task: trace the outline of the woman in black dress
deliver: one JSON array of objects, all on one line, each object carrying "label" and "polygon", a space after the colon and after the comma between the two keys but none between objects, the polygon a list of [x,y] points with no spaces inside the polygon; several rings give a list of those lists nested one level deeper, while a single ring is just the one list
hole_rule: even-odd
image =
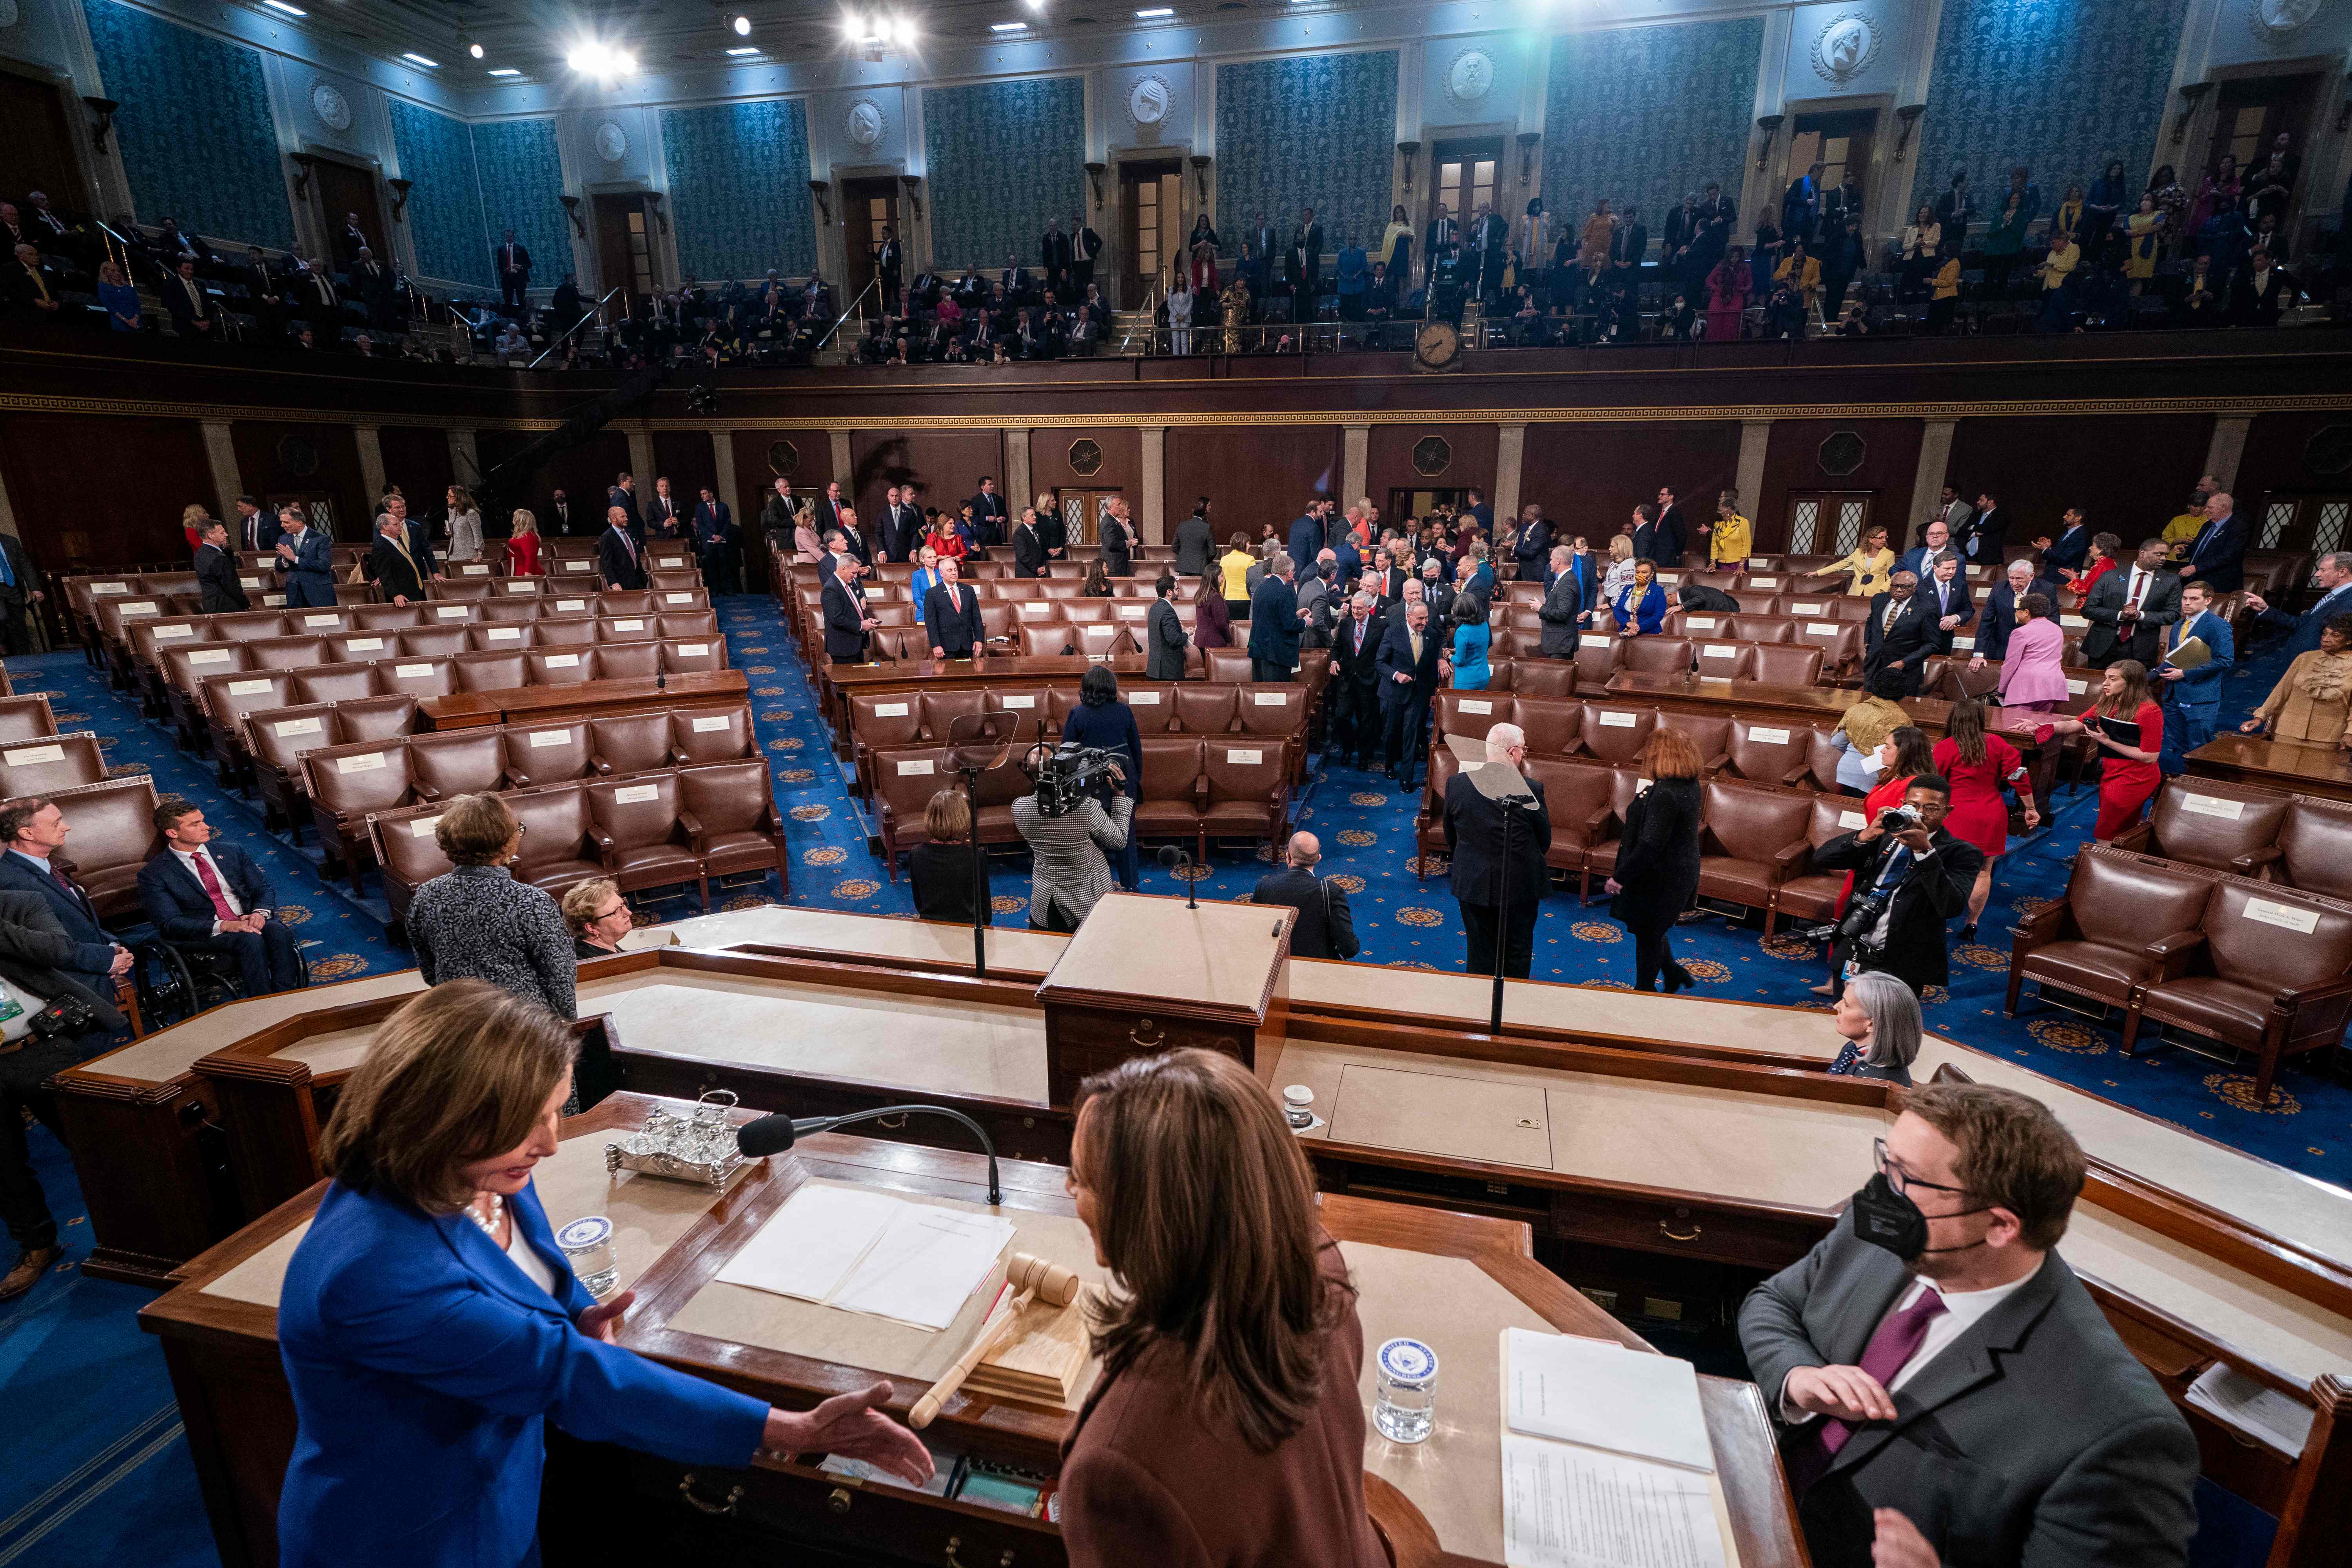
[{"label": "woman in black dress", "polygon": [[1694,744],[1681,731],[1660,727],[1643,752],[1643,769],[1653,783],[1636,796],[1625,815],[1615,873],[1604,885],[1612,898],[1611,913],[1633,933],[1635,945],[1635,991],[1654,992],[1662,968],[1669,995],[1692,983],[1692,976],[1672,957],[1670,939],[1675,923],[1695,900],[1700,874],[1701,773],[1704,764]]},{"label": "woman in black dress", "polygon": [[909,869],[918,917],[926,920],[972,924],[977,900],[971,815],[967,800],[953,789],[940,789],[931,797],[924,815],[925,839],[909,853]]}]

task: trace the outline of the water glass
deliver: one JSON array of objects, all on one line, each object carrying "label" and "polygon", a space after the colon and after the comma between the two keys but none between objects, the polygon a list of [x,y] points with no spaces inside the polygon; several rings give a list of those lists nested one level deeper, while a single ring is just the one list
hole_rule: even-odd
[{"label": "water glass", "polygon": [[600,1299],[611,1292],[618,1282],[618,1265],[612,1222],[606,1216],[590,1215],[571,1221],[555,1237],[580,1282],[590,1294]]},{"label": "water glass", "polygon": [[1434,1397],[1439,1372],[1438,1358],[1425,1342],[1407,1338],[1387,1340],[1379,1349],[1376,1360],[1376,1399],[1373,1423],[1382,1436],[1400,1444],[1416,1444],[1425,1440],[1433,1430]]}]

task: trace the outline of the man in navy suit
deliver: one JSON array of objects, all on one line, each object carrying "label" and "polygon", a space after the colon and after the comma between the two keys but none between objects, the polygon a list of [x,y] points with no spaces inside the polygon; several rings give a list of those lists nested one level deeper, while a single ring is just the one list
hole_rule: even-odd
[{"label": "man in navy suit", "polygon": [[2040,549],[2040,560],[2043,567],[2053,573],[2061,569],[2080,572],[2084,565],[2093,534],[2080,508],[2068,507],[2062,517],[2063,527],[2054,543],[2045,537],[2034,542]]},{"label": "man in navy suit", "polygon": [[283,531],[271,513],[263,510],[259,502],[250,495],[240,495],[236,503],[236,520],[232,528],[232,549],[250,552],[271,552]]},{"label": "man in navy suit", "polygon": [[1254,680],[1260,682],[1289,682],[1294,679],[1305,622],[1299,613],[1295,583],[1296,564],[1287,553],[1276,553],[1252,595],[1248,651],[1252,660]]},{"label": "man in navy suit", "polygon": [[2318,647],[2320,633],[2330,617],[2352,613],[2352,552],[2336,552],[2321,556],[2314,574],[2323,596],[2299,617],[2270,606],[2262,595],[2249,591],[2243,601],[2256,614],[2260,624],[2287,627],[2288,635],[2283,652],[2287,660]]},{"label": "man in navy suit", "polygon": [[1324,513],[1330,504],[1320,497],[1309,501],[1302,515],[1292,522],[1288,534],[1287,547],[1294,563],[1309,569],[1318,557],[1325,539]]},{"label": "man in navy suit", "polygon": [[1411,790],[1422,744],[1424,719],[1439,682],[1452,675],[1451,662],[1442,656],[1440,637],[1430,629],[1427,605],[1416,597],[1404,602],[1405,616],[1391,622],[1377,655],[1379,699],[1385,741],[1386,775]]},{"label": "man in navy suit", "polygon": [[1898,569],[1890,579],[1890,589],[1872,599],[1865,629],[1865,677],[1875,689],[1875,677],[1882,669],[1891,669],[1902,680],[1904,697],[1916,696],[1920,691],[1926,658],[1938,649],[1941,632],[1932,605],[1918,598],[1918,579],[1909,571]]},{"label": "man in navy suit", "polygon": [[2238,591],[2243,584],[2242,560],[2247,545],[2246,529],[2234,515],[2234,499],[2224,491],[2209,496],[2204,508],[2207,522],[2193,541],[2187,559],[2179,564],[2183,581],[2203,579],[2218,595]]},{"label": "man in navy suit", "polygon": [[2222,679],[2235,660],[2233,640],[2228,622],[2209,608],[2215,596],[2208,584],[2199,579],[2181,587],[2178,623],[2159,628],[2159,647],[2165,655],[2191,638],[2200,639],[2211,656],[2207,662],[2190,670],[2175,668],[2164,658],[2156,668],[2165,711],[2163,751],[2168,772],[2178,771],[2179,760],[2212,739],[2218,728]]},{"label": "man in navy suit", "polygon": [[283,576],[288,609],[310,606],[332,607],[337,602],[334,582],[331,542],[320,531],[310,528],[302,508],[289,505],[280,510],[285,531],[275,546],[278,560],[275,566]]},{"label": "man in navy suit", "polygon": [[0,889],[42,894],[73,944],[73,952],[58,971],[105,999],[116,995],[116,980],[132,967],[132,954],[105,932],[88,897],[56,861],[71,828],[58,807],[45,797],[29,796],[9,803],[0,813]]},{"label": "man in navy suit", "polygon": [[939,582],[926,592],[922,607],[926,635],[934,658],[970,658],[985,642],[985,630],[977,598],[972,589],[961,584],[958,559],[949,556],[939,563]]},{"label": "man in navy suit", "polygon": [[645,529],[635,495],[633,475],[625,471],[617,475],[615,483],[608,490],[608,508],[618,508],[625,512],[626,529],[641,551],[646,538]]},{"label": "man in navy suit", "polygon": [[2004,659],[2007,642],[2015,629],[2015,613],[2018,603],[2031,595],[2040,595],[2048,600],[2054,615],[2059,589],[2057,584],[2034,576],[2032,563],[2021,557],[2009,562],[2004,580],[1989,591],[1977,621],[1970,668],[1977,668],[1988,660],[1998,661]]},{"label": "man in navy suit", "polygon": [[740,542],[728,504],[718,500],[712,487],[702,487],[693,520],[693,539],[709,589],[714,594],[741,593]]},{"label": "man in navy suit", "polygon": [[1952,547],[1949,528],[1939,519],[1928,523],[1923,534],[1923,542],[1899,557],[1894,569],[1895,573],[1908,572],[1922,582],[1928,577],[1937,560],[1947,556],[1957,559],[1958,552]]},{"label": "man in navy suit", "polygon": [[1004,498],[997,492],[992,476],[982,476],[979,490],[969,500],[975,529],[982,536],[982,544],[999,543],[1006,534],[1009,514]]},{"label": "man in navy suit", "polygon": [[630,517],[625,508],[616,503],[607,507],[608,527],[598,542],[599,569],[608,590],[643,590],[646,584],[640,545],[629,527]]},{"label": "man in navy suit", "polygon": [[274,917],[275,900],[269,880],[253,858],[234,846],[213,843],[215,835],[194,803],[177,795],[164,795],[152,813],[165,848],[144,864],[137,881],[144,911],[164,940],[181,946],[226,952],[236,959],[246,996],[285,992],[308,983],[291,929]]}]

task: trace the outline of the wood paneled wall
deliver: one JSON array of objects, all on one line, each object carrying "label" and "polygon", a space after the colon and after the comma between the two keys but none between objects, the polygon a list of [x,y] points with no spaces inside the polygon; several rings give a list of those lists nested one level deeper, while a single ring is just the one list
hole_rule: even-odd
[{"label": "wood paneled wall", "polygon": [[126,564],[183,562],[189,553],[178,520],[187,503],[217,506],[200,423],[193,419],[14,413],[0,420],[0,458],[18,531],[37,564],[47,571],[98,570]]},{"label": "wood paneled wall", "polygon": [[1200,495],[1211,498],[1213,531],[1220,542],[1238,531],[1255,540],[1265,522],[1284,530],[1311,495],[1336,495],[1340,479],[1342,429],[1338,426],[1180,426],[1167,432],[1163,491],[1166,531],[1190,513]]},{"label": "wood paneled wall", "polygon": [[[1033,431],[1030,439],[1030,468],[1033,489],[1043,491],[1066,487],[1118,489],[1124,493],[1139,521],[1143,478],[1141,433],[1133,427],[1103,427],[1088,428],[1057,427]],[[1094,475],[1080,475],[1071,464],[1070,449],[1082,440],[1094,442],[1102,454],[1100,467]],[[1190,513],[1190,497],[1176,516]],[[976,486],[966,486],[961,493],[968,495]]]},{"label": "wood paneled wall", "polygon": [[718,489],[718,473],[712,436],[707,431],[664,431],[654,432],[655,476],[639,478],[640,492],[649,497],[657,478],[668,478],[682,515],[690,521],[702,488]]},{"label": "wood paneled wall", "polygon": [[[384,426],[378,432],[385,481],[401,486],[412,516],[437,520],[444,514],[446,488],[457,481],[447,433],[437,426]],[[493,452],[478,441],[477,454],[486,468],[494,466]],[[502,527],[504,519],[485,517],[486,527]],[[361,519],[361,529],[373,527],[373,516]],[[479,476],[467,476],[469,489]],[[367,500],[372,509],[376,498],[371,495]]]},{"label": "wood paneled wall", "polygon": [[2196,485],[2208,453],[2214,421],[2210,414],[1963,419],[1955,430],[1947,477],[1971,503],[1985,489],[2013,515],[2009,538],[2023,542],[2055,525],[2066,507],[2080,506],[2095,529],[2116,532],[2128,548],[2158,532]]},{"label": "wood paneled wall", "polygon": [[[1386,520],[1391,512],[1389,495],[1391,489],[1479,489],[1491,505],[1494,496],[1500,427],[1494,425],[1400,426],[1377,426],[1368,432],[1365,489]],[[1416,447],[1433,436],[1445,443],[1447,460],[1442,471],[1423,476],[1412,461]],[[1343,506],[1355,502],[1359,496],[1341,497]],[[1529,494],[1522,502],[1539,499]]]},{"label": "wood paneled wall", "polygon": [[1546,515],[1600,547],[1627,521],[1635,505],[1655,500],[1660,484],[1673,484],[1689,524],[1712,514],[1714,495],[1734,486],[1739,452],[1740,426],[1728,421],[1534,425],[1527,428],[1520,489],[1521,501],[1540,503]]},{"label": "wood paneled wall", "polygon": [[[797,494],[818,495],[834,477],[830,437],[824,430],[781,427],[752,430],[738,429],[728,434],[733,447],[737,493],[731,500],[739,526],[749,531],[758,528],[761,512],[778,476],[791,478]],[[772,452],[778,443],[789,444],[793,453],[792,472],[780,476],[775,466],[781,458]]]},{"label": "wood paneled wall", "polygon": [[[2352,468],[2335,468],[2343,454],[2352,453],[2352,417],[2342,414],[2294,414],[2268,415],[2253,420],[2231,491],[2239,514],[2251,520],[2257,540],[2268,501],[2274,496],[2318,494],[2341,495],[2352,491]],[[2329,439],[2314,448],[2312,438],[2332,428]]]},{"label": "wood paneled wall", "polygon": [[[337,537],[350,542],[366,538],[372,500],[361,474],[355,434],[348,424],[239,421],[229,426],[242,489],[267,503],[295,497],[325,494],[334,500]],[[444,495],[437,489],[423,495],[408,491],[413,514],[436,517],[444,509]]]},{"label": "wood paneled wall", "polygon": [[[1868,493],[1872,500],[1871,522],[1888,527],[1890,540],[1902,541],[1925,430],[1918,420],[1777,420],[1770,428],[1760,495],[1741,498],[1755,526],[1755,546],[1760,552],[1788,550],[1792,494],[1829,490]],[[1822,468],[1822,443],[1840,432],[1851,432],[1863,441],[1862,467],[1844,476],[1832,476]],[[1694,524],[1714,515],[1716,492],[1684,496],[1685,511]],[[1816,548],[1827,550],[1827,541],[1816,541]]]},{"label": "wood paneled wall", "polygon": [[864,528],[881,515],[886,489],[892,485],[914,484],[919,492],[918,504],[948,508],[976,491],[981,476],[993,476],[1015,518],[1027,498],[1009,496],[1002,431],[917,429],[907,432],[861,431],[851,435],[852,474],[839,477]]}]

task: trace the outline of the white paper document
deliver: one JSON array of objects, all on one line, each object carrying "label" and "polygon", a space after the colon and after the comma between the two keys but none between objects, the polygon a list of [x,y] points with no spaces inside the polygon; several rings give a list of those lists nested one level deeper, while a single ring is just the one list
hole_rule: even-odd
[{"label": "white paper document", "polygon": [[2228,1365],[2217,1361],[2193,1382],[2185,1394],[2189,1403],[2208,1412],[2227,1426],[2260,1438],[2286,1454],[2300,1457],[2307,1442],[2315,1414],[2312,1408]]},{"label": "white paper document", "polygon": [[799,1190],[717,1275],[724,1282],[801,1299],[934,1330],[945,1329],[991,1272],[1017,1229],[1010,1220],[908,1202],[883,1193],[813,1184]]},{"label": "white paper document", "polygon": [[1513,1328],[1506,1331],[1506,1424],[1512,1431],[1710,1472],[1716,1468],[1692,1365],[1669,1355],[1628,1354],[1621,1348],[1594,1341]]},{"label": "white paper document", "polygon": [[[1506,1557],[1510,1568],[1726,1568],[1727,1559],[1707,1479],[1695,1472],[1507,1432],[1502,1436]],[[1626,1359],[1665,1359],[1633,1354]]]}]

